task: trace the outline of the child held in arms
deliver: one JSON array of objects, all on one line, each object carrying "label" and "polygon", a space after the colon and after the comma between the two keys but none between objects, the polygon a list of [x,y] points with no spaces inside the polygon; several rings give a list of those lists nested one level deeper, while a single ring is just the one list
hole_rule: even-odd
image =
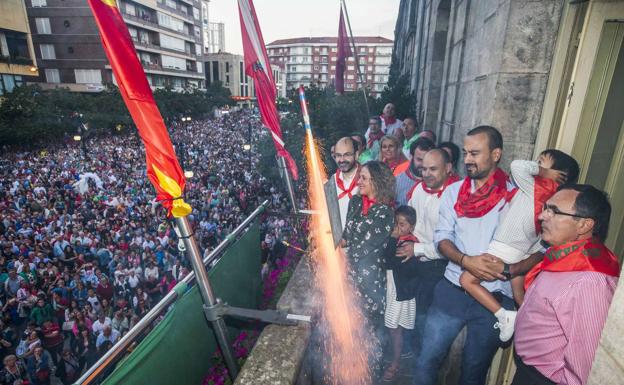
[{"label": "child held in arms", "polygon": [[[540,240],[541,226],[537,218],[543,208],[544,203],[556,192],[560,184],[575,184],[579,174],[579,166],[575,159],[559,150],[547,149],[540,154],[538,161],[518,160],[513,161],[511,165],[511,174],[517,188],[512,194],[508,211],[501,217],[499,225],[486,253],[499,258],[506,264],[512,264],[520,262],[532,254],[543,249]],[[517,311],[505,310],[489,291],[480,285],[480,280],[465,270],[460,277],[460,285],[480,303],[495,315],[498,321],[493,327],[500,329],[500,339],[504,342],[508,341],[513,335]],[[515,301],[521,306],[524,296],[524,276],[519,276],[511,279],[511,284]]]},{"label": "child held in arms", "polygon": [[400,206],[395,211],[395,226],[385,252],[387,271],[387,278],[385,320],[385,326],[389,329],[392,349],[392,358],[382,377],[386,381],[392,381],[399,373],[401,355],[403,344],[403,329],[413,330],[415,323],[416,304],[415,299],[415,269],[418,262],[414,259],[402,259],[396,257],[396,248],[406,242],[419,242],[413,233],[416,222],[416,211],[410,206]]}]

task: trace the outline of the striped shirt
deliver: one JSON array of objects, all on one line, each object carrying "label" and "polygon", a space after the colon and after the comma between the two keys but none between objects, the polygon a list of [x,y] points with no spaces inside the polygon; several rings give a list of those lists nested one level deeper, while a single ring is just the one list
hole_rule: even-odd
[{"label": "striped shirt", "polygon": [[501,216],[499,224],[487,252],[500,258],[506,263],[514,264],[524,259],[529,255],[542,249],[539,243],[539,237],[536,233],[535,222],[534,188],[535,184],[534,176],[539,174],[539,166],[537,162],[525,160],[514,160],[510,166],[512,178],[519,190],[509,204],[509,209]]},{"label": "striped shirt", "polygon": [[409,199],[406,195],[409,193],[416,182],[411,178],[407,174],[409,169],[399,174],[396,178],[396,189],[395,187],[396,195],[395,199],[398,206],[407,205]]},{"label": "striped shirt", "polygon": [[434,231],[438,222],[440,199],[437,194],[433,194],[426,192],[423,188],[422,182],[416,187],[408,204],[416,210],[416,223],[413,234],[418,238],[419,242],[414,244],[414,255],[418,257],[420,261],[442,259],[446,258],[439,254],[433,239]]},{"label": "striped shirt", "polygon": [[583,271],[569,272],[554,272],[542,271],[527,291],[524,302],[517,314],[515,336],[515,348],[524,363],[534,367],[541,373],[557,384],[574,385],[582,385],[586,384],[608,311],[619,278],[596,272]]}]

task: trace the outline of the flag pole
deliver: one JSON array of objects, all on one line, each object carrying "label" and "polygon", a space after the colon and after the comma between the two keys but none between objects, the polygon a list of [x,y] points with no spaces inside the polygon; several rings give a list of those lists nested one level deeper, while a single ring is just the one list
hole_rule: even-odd
[{"label": "flag pole", "polygon": [[367,118],[370,117],[370,113],[368,103],[368,99],[366,93],[366,87],[363,76],[360,69],[359,60],[351,27],[349,16],[347,9],[345,0],[340,0],[345,14],[348,28],[355,61],[357,71],[365,103]]},{"label": "flag pole", "polygon": [[189,224],[187,217],[174,217],[177,232],[179,232],[178,237],[183,243],[187,256],[191,263],[196,279],[197,285],[204,303],[204,310],[212,325],[219,346],[228,370],[230,378],[234,381],[238,374],[239,368],[229,343],[227,328],[223,317],[213,317],[217,319],[210,319],[209,311],[219,305],[209,280],[207,271],[203,263],[202,257],[194,236]]},{"label": "flag pole", "polygon": [[287,167],[286,160],[283,156],[278,156],[278,164],[280,169],[281,169],[284,176],[289,199],[291,203],[294,214],[298,214],[298,210],[297,203],[295,197],[293,184]]}]

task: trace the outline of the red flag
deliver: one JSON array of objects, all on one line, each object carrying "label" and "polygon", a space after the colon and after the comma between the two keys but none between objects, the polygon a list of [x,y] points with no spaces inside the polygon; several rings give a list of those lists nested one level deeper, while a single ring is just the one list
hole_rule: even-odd
[{"label": "red flag", "polygon": [[157,198],[168,209],[168,213],[176,217],[187,216],[191,211],[191,207],[181,199],[184,190],[185,180],[163,120],[155,102],[152,92],[142,68],[126,25],[117,7],[116,0],[88,0],[98,26],[105,52],[107,56],[120,89],[121,94],[137,128],[145,146],[146,154],[147,174],[149,179],[157,191]]},{"label": "red flag", "polygon": [[261,31],[255,11],[252,0],[238,0],[240,23],[243,43],[245,67],[246,74],[254,79],[254,86],[263,124],[270,130],[278,156],[284,157],[294,180],[298,179],[298,173],[296,164],[284,146],[279,117],[275,103],[276,97],[275,85],[271,69]]},{"label": "red flag", "polygon": [[346,68],[346,58],[354,56],[351,49],[343,15],[343,10],[341,5],[340,13],[337,46],[337,57],[336,64],[335,83],[336,91],[341,94],[344,93],[344,76]]}]

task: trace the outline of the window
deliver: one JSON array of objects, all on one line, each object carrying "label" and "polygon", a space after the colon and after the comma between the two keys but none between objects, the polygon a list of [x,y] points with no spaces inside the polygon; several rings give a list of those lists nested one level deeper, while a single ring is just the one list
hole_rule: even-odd
[{"label": "window", "polygon": [[348,75],[347,76],[348,81],[349,80],[353,80],[354,79],[354,75],[350,75],[352,74]]},{"label": "window", "polygon": [[56,58],[54,46],[53,44],[41,44],[40,47],[41,55],[42,59],[47,60],[57,59]]},{"label": "window", "polygon": [[6,74],[2,74],[0,77],[0,95],[13,91],[15,87],[23,85],[23,80],[22,76],[16,75]]},{"label": "window", "polygon": [[40,34],[51,34],[51,31],[50,22],[49,18],[35,18],[37,32]]},{"label": "window", "polygon": [[32,0],[31,3],[32,3],[32,7],[43,7],[47,6],[47,4],[46,0]]},{"label": "window", "polygon": [[167,48],[175,50],[184,52],[185,50],[185,44],[184,40],[169,36],[161,33],[160,36],[160,44],[163,48]]},{"label": "window", "polygon": [[125,10],[126,14],[133,16],[135,16],[137,15],[136,8],[133,4],[125,3]]},{"label": "window", "polygon": [[319,66],[316,65],[313,67],[315,71],[318,71],[319,70]]},{"label": "window", "polygon": [[195,19],[198,20],[200,19],[200,14],[199,9],[195,8],[193,8],[193,14]]},{"label": "window", "polygon": [[184,59],[164,55],[161,56],[162,60],[162,64],[163,68],[169,68],[174,69],[185,70],[186,68],[186,60]]},{"label": "window", "polygon": [[321,59],[321,63],[327,63],[327,57],[322,57]]},{"label": "window", "polygon": [[337,52],[337,48],[336,47],[332,47],[331,50],[331,52]]},{"label": "window", "polygon": [[356,68],[352,65],[348,65],[347,68],[348,70],[352,71]]},{"label": "window", "polygon": [[74,48],[70,46],[67,50],[69,54],[73,54],[74,52]]},{"label": "window", "polygon": [[171,16],[164,14],[159,12],[157,15],[158,15],[158,21],[159,25],[172,29],[179,32],[183,32],[184,30],[184,23],[180,20]]},{"label": "window", "polygon": [[64,20],[63,24],[65,28],[69,28],[71,25],[70,21],[68,20]]},{"label": "window", "polygon": [[81,84],[101,84],[102,82],[101,71],[98,69],[76,69],[74,70],[76,81],[76,83]]},{"label": "window", "polygon": [[366,51],[366,47],[360,47],[359,52],[361,53],[365,53]]},{"label": "window", "polygon": [[57,69],[45,69],[45,73],[46,81],[49,83],[60,83],[60,77],[59,70]]},{"label": "window", "polygon": [[176,2],[173,0],[165,0],[165,4],[169,7],[175,9],[176,9]]},{"label": "window", "polygon": [[138,31],[134,28],[130,28],[132,27],[128,28],[129,33],[133,41],[138,41]]}]

